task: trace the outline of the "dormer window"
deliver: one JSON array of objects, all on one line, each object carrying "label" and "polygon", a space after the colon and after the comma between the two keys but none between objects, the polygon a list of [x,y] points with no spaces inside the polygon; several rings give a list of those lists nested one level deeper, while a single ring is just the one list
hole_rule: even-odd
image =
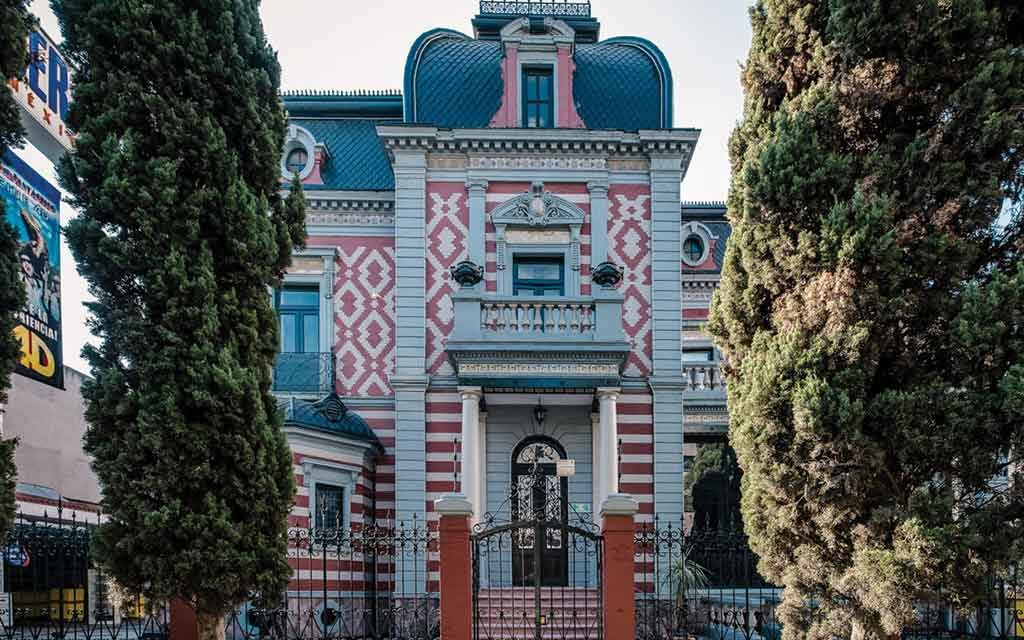
[{"label": "dormer window", "polygon": [[286,161],[286,169],[291,174],[301,174],[304,170],[308,161],[308,152],[303,148],[293,148],[288,154]]},{"label": "dormer window", "polygon": [[683,248],[684,257],[688,264],[699,264],[704,254],[704,248],[703,243],[697,235],[691,235],[685,240]]},{"label": "dormer window", "polygon": [[553,67],[546,67],[529,66],[523,68],[523,126],[527,128],[552,128],[554,124],[554,104]]}]

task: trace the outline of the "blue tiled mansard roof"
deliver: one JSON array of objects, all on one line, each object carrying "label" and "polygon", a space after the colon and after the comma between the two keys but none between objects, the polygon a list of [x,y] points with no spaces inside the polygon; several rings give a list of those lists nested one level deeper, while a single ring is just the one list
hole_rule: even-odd
[{"label": "blue tiled mansard roof", "polygon": [[402,96],[397,93],[370,93],[307,92],[299,94],[285,94],[283,98],[291,123],[308,130],[315,140],[326,147],[330,158],[322,170],[323,186],[305,185],[306,190],[328,189],[347,190],[388,191],[394,189],[394,178],[385,148],[377,135],[376,128],[379,123],[402,121]]},{"label": "blue tiled mansard roof", "polygon": [[[286,93],[283,97],[291,123],[306,130],[329,154],[320,172],[324,185],[306,184],[307,190],[393,191],[394,179],[387,153],[375,130],[379,124],[399,122],[425,124],[445,128],[487,128],[502,105],[504,48],[497,32],[516,15],[488,15],[475,18],[476,38],[450,29],[433,29],[420,36],[413,44],[406,60],[404,93],[356,92],[349,93],[329,92]],[[587,128],[625,130],[672,128],[672,74],[666,59],[657,47],[643,38],[621,37],[599,41],[599,24],[592,18],[568,19],[576,30],[574,92],[575,107]]]},{"label": "blue tiled mansard roof", "polygon": [[405,73],[405,122],[427,123],[446,128],[482,128],[488,126],[501,105],[503,86],[501,64],[503,55],[501,42],[475,40],[464,34],[448,29],[435,29],[422,34],[413,45],[407,59]]},{"label": "blue tiled mansard roof", "polygon": [[574,87],[577,110],[588,128],[627,130],[672,128],[672,75],[667,60],[655,45],[641,38],[620,37],[593,44],[581,44],[577,46],[575,58],[576,68]]},{"label": "blue tiled mansard roof", "polygon": [[[450,29],[434,29],[417,38],[407,58],[405,73],[405,121],[454,128],[473,128],[486,127],[500,108],[503,90],[502,69],[503,50],[499,40],[477,39]],[[667,60],[654,44],[641,38],[619,37],[596,43],[576,44],[574,90],[577,110],[588,128],[629,130],[672,128],[672,75]]]}]

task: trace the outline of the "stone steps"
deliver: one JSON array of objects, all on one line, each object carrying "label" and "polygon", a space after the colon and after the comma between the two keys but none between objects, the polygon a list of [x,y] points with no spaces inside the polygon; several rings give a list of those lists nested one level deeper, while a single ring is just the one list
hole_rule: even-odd
[{"label": "stone steps", "polygon": [[[542,620],[541,640],[590,640],[600,637],[601,605],[597,588],[543,587],[539,591]],[[474,621],[478,640],[531,640],[535,638],[536,595],[532,587],[481,588],[477,595],[476,617]]]}]

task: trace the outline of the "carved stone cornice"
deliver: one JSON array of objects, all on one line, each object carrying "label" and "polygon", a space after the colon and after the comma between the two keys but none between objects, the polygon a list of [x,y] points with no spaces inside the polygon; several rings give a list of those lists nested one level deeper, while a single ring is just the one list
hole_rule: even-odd
[{"label": "carved stone cornice", "polygon": [[462,153],[513,154],[534,157],[541,154],[555,154],[571,156],[591,156],[590,161],[603,163],[608,160],[602,156],[668,156],[679,159],[683,167],[688,164],[701,131],[695,129],[645,130],[637,132],[564,129],[443,129],[425,126],[388,124],[377,126],[378,134],[390,153],[413,149],[436,152]]},{"label": "carved stone cornice", "polygon": [[394,225],[394,203],[392,197],[378,194],[358,194],[306,192],[307,208],[306,223],[311,226],[348,226],[371,227],[389,227]]}]

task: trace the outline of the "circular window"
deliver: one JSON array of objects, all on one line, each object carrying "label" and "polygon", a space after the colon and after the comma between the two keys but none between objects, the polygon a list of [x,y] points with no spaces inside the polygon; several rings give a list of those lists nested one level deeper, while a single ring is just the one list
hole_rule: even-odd
[{"label": "circular window", "polygon": [[305,148],[293,148],[288,154],[286,160],[286,168],[290,174],[301,174],[305,168],[308,161],[308,154]]},{"label": "circular window", "polygon": [[704,256],[705,247],[702,239],[696,235],[690,235],[685,241],[683,245],[683,255],[689,265],[694,266],[701,263]]}]

